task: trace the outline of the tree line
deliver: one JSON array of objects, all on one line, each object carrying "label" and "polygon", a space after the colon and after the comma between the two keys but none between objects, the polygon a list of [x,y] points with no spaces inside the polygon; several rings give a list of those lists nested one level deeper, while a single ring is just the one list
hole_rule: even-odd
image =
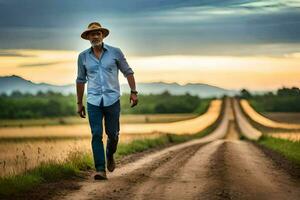
[{"label": "tree line", "polygon": [[[62,93],[50,91],[44,92],[40,91],[36,94],[26,93],[22,93],[19,91],[14,91],[9,95],[4,93],[0,94],[0,119],[14,119],[37,118],[53,117],[72,116],[77,115],[76,111],[77,107],[76,100],[77,99],[76,94],[63,95]],[[121,97],[121,114],[143,114],[166,113],[188,113],[195,112],[202,113],[206,109],[208,100],[199,98],[198,96],[194,96],[187,93],[183,95],[172,95],[167,91],[160,94],[139,95],[139,105],[133,108],[130,108],[129,98],[129,94],[123,94]],[[84,103],[86,106],[86,96],[84,96]]]},{"label": "tree line", "polygon": [[300,89],[296,87],[286,88],[288,87],[283,87],[274,92],[269,92],[262,94],[253,94],[248,91],[249,90],[243,89],[241,90],[239,95],[241,98],[248,99],[251,105],[259,112],[300,112]]}]

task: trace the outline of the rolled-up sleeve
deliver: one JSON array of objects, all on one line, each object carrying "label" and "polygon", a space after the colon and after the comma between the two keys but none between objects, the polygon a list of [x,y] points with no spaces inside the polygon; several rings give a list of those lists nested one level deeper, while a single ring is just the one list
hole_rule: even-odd
[{"label": "rolled-up sleeve", "polygon": [[84,64],[83,66],[82,57],[81,55],[83,54],[79,54],[78,56],[77,65],[77,74],[76,83],[85,83],[87,82],[86,75],[86,70]]},{"label": "rolled-up sleeve", "polygon": [[118,67],[123,74],[125,78],[129,75],[134,73],[132,69],[127,62],[127,61],[123,53],[120,48],[117,49],[118,59],[118,63],[117,61]]}]

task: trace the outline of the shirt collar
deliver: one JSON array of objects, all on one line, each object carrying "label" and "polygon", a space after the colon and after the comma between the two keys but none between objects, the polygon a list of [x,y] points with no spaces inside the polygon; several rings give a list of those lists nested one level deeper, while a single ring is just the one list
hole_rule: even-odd
[{"label": "shirt collar", "polygon": [[[108,46],[103,42],[102,43],[102,47],[104,51],[108,50]],[[93,51],[92,45],[89,49],[89,53],[92,53]]]}]

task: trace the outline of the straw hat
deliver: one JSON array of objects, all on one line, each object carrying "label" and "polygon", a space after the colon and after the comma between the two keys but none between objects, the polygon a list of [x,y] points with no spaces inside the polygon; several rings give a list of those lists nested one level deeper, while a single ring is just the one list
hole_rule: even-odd
[{"label": "straw hat", "polygon": [[87,33],[91,31],[98,30],[102,31],[102,32],[104,35],[105,38],[109,33],[109,30],[105,28],[102,27],[100,23],[96,22],[93,22],[89,24],[87,29],[81,34],[81,38],[88,40],[87,37]]}]

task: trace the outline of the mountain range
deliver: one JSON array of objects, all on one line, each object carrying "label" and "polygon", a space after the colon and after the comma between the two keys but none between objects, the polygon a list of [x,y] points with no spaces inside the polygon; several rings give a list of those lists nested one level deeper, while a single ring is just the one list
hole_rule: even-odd
[{"label": "mountain range", "polygon": [[[163,92],[167,90],[170,93],[175,95],[189,93],[193,95],[197,95],[201,97],[218,97],[222,96],[226,94],[231,96],[236,94],[240,91],[226,89],[206,84],[198,83],[191,83],[183,85],[180,85],[177,83],[152,82],[154,83],[137,83],[137,89],[140,94],[158,94]],[[16,75],[10,76],[0,76],[0,93],[5,93],[8,95],[17,90],[23,93],[29,93],[36,94],[39,90],[44,92],[49,91],[59,92],[63,94],[70,94],[68,93],[76,94],[76,88],[75,84],[69,84],[60,86],[46,83],[35,83],[31,81]],[[128,93],[130,90],[128,84],[120,84],[121,92]]]}]

